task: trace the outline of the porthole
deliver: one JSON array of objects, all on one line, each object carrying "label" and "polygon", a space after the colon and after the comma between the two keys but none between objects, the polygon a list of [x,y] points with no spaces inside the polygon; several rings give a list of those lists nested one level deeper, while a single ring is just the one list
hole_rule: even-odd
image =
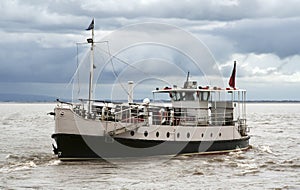
[{"label": "porthole", "polygon": [[131,131],[130,134],[132,136],[134,136],[135,132],[133,131]]},{"label": "porthole", "polygon": [[201,135],[202,139],[204,136],[203,132]]},{"label": "porthole", "polygon": [[211,133],[210,136],[213,137],[213,133]]},{"label": "porthole", "polygon": [[146,130],[144,133],[145,138],[146,137],[148,136],[148,132]]},{"label": "porthole", "polygon": [[181,137],[180,136],[180,133],[177,133],[177,138]]},{"label": "porthole", "polygon": [[188,131],[187,136],[187,138],[190,138],[190,133]]},{"label": "porthole", "polygon": [[159,137],[159,132],[156,132],[156,137]]},{"label": "porthole", "polygon": [[221,137],[221,135],[223,134],[219,133],[219,137]]},{"label": "porthole", "polygon": [[168,132],[167,131],[166,137],[169,138],[170,137],[170,133]]}]

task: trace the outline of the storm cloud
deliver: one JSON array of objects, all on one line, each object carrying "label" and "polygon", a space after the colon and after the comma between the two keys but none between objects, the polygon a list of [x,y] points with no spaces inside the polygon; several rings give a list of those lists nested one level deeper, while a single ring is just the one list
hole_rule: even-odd
[{"label": "storm cloud", "polygon": [[[77,64],[76,53],[76,42],[83,42],[91,34],[84,30],[94,17],[96,22],[95,29],[99,40],[124,26],[146,22],[152,22],[173,25],[190,33],[204,43],[208,47],[219,66],[220,70],[225,77],[229,77],[234,59],[238,61],[238,70],[237,75],[240,80],[239,84],[245,88],[253,86],[259,81],[267,87],[278,82],[275,78],[284,85],[292,85],[300,90],[300,44],[298,43],[300,27],[299,1],[289,0],[285,1],[273,0],[266,1],[250,0],[212,0],[190,1],[152,0],[146,1],[122,0],[114,1],[105,0],[99,1],[73,0],[46,0],[42,1],[36,0],[5,0],[0,2],[1,17],[0,22],[0,82],[7,87],[7,83],[20,83],[18,84],[31,83],[46,84],[51,84],[51,88],[56,84],[69,83],[76,69]],[[28,89],[28,93],[37,93],[37,89]],[[49,95],[58,93],[51,90]],[[300,99],[296,95],[290,99]],[[41,90],[44,94],[47,90]],[[253,99],[258,98],[254,94]]]}]

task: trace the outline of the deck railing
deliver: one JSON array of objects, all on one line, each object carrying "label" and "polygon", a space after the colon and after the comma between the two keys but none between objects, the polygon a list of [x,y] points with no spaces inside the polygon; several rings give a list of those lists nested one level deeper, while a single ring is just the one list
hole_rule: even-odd
[{"label": "deck railing", "polygon": [[209,108],[200,108],[186,109],[182,108],[178,109],[174,108],[169,108],[166,111],[166,107],[131,107],[125,106],[125,110],[123,107],[119,107],[119,111],[113,113],[114,115],[114,121],[124,123],[141,123],[144,125],[154,124],[155,125],[172,125],[177,126],[175,125],[188,126],[197,126],[220,125],[233,125],[234,123],[233,112],[220,112],[213,111]]},{"label": "deck railing", "polygon": [[[76,113],[82,117],[87,118],[87,117],[98,120],[107,121],[111,121],[118,122],[129,125],[135,124],[146,125],[167,125],[178,126],[176,125],[185,126],[212,126],[229,125],[233,125],[237,122],[234,117],[233,109],[213,108],[176,108],[160,106],[146,106],[118,105],[113,108],[102,106],[104,107],[95,107],[92,109],[93,113],[89,115],[86,111],[82,106],[78,105],[72,108]],[[240,119],[237,121],[242,122],[237,125],[241,126],[245,125],[246,121]]]}]

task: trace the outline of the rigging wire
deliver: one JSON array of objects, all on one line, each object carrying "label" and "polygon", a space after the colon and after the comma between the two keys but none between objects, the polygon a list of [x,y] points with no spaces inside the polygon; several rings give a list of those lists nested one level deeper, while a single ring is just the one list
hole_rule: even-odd
[{"label": "rigging wire", "polygon": [[[95,50],[97,51],[98,50],[101,52],[103,52],[109,56],[109,60],[105,62],[109,62],[111,63],[114,77],[115,77],[122,88],[127,95],[129,95],[129,93],[127,89],[124,85],[120,80],[119,75],[116,70],[115,65],[113,61],[113,59],[115,59],[128,66],[140,72],[141,73],[150,77],[154,77],[154,76],[135,66],[120,58],[115,55],[111,54],[109,43],[108,41],[105,41],[101,42],[94,42],[97,43],[106,43],[107,45],[107,52],[106,50],[99,47],[100,46],[95,46]],[[87,56],[87,52],[83,59],[79,64],[79,55],[78,57],[79,50],[78,46],[86,44],[87,43],[76,43],[77,57],[77,68],[74,74],[67,85],[67,89],[69,87],[72,82],[74,82],[76,76],[76,74],[78,78],[77,82],[78,88],[77,94],[79,94],[81,90],[80,86],[79,71],[80,66],[82,65]]]},{"label": "rigging wire", "polygon": [[[67,89],[71,84],[73,82],[74,82],[76,74],[78,74],[78,77],[79,75],[79,69],[84,62],[84,61],[87,57],[87,53],[89,52],[86,52],[84,56],[83,57],[83,58],[80,62],[80,64],[78,60],[78,62],[76,70],[72,77],[68,83],[66,87]],[[80,87],[80,85],[79,76],[78,78],[78,84]],[[78,59],[78,54],[77,56],[77,61]]]},{"label": "rigging wire", "polygon": [[[80,91],[80,85],[79,76],[80,78],[79,73],[79,69],[77,75],[78,81],[76,82],[78,82],[77,86],[78,84],[78,88],[77,95],[79,95]],[[79,64],[78,53],[78,45],[80,44],[76,43],[77,51],[77,55],[76,53],[77,57],[76,55],[77,61],[77,68],[79,68]]]},{"label": "rigging wire", "polygon": [[[147,76],[154,78],[154,76],[146,72],[145,72],[139,68],[132,65],[126,61],[120,58],[115,55],[113,55],[111,54],[109,46],[108,41],[107,42],[108,51],[105,50],[99,47],[99,50],[109,55],[109,61],[106,62],[111,62],[112,67],[114,76],[118,81],[118,82],[127,95],[129,95],[129,92],[128,91],[121,82],[118,76],[119,76],[116,72],[116,70],[113,62],[113,58],[119,61],[128,66],[133,68]],[[98,48],[95,49],[98,50]]]},{"label": "rigging wire", "polygon": [[145,72],[137,67],[134,66],[122,59],[114,55],[113,56],[110,52],[103,50],[105,49],[100,48],[98,49],[105,53],[109,55],[111,58],[111,59],[114,58],[128,66],[133,68],[146,75],[153,77],[153,76],[146,72]]},{"label": "rigging wire", "polygon": [[129,92],[128,91],[120,81],[119,75],[117,75],[115,69],[114,64],[112,58],[111,60],[112,55],[110,51],[109,44],[107,43],[109,58],[110,56],[110,60],[112,67],[114,76],[115,76],[118,82],[121,86],[123,90],[124,90],[127,95],[129,95]]}]

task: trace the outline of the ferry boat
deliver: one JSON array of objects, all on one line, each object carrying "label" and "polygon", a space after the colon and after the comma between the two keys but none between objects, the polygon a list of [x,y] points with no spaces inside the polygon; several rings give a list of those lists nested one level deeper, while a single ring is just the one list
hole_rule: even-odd
[{"label": "ferry boat", "polygon": [[[116,102],[92,99],[92,76],[90,76],[89,91],[89,95],[88,99],[81,99],[79,103],[69,103],[58,100],[58,104],[55,108],[53,113],[55,120],[55,131],[52,137],[55,141],[53,145],[54,153],[62,160],[78,160],[152,156],[165,155],[192,154],[199,154],[222,153],[240,150],[244,150],[249,148],[249,139],[246,116],[246,90],[235,88],[235,63],[230,82],[230,87],[201,86],[195,81],[191,80],[188,73],[187,78],[182,87],[173,86],[169,87],[154,88],[152,92],[153,96],[151,100],[146,98],[141,102],[134,102],[133,97],[133,90],[134,82],[129,80],[128,85],[129,93],[127,102]],[[169,97],[169,101],[162,101],[156,98],[163,94]],[[91,51],[93,51],[94,43],[94,34],[88,41],[91,45]],[[91,64],[90,75],[93,75],[93,59],[91,59]]]}]

